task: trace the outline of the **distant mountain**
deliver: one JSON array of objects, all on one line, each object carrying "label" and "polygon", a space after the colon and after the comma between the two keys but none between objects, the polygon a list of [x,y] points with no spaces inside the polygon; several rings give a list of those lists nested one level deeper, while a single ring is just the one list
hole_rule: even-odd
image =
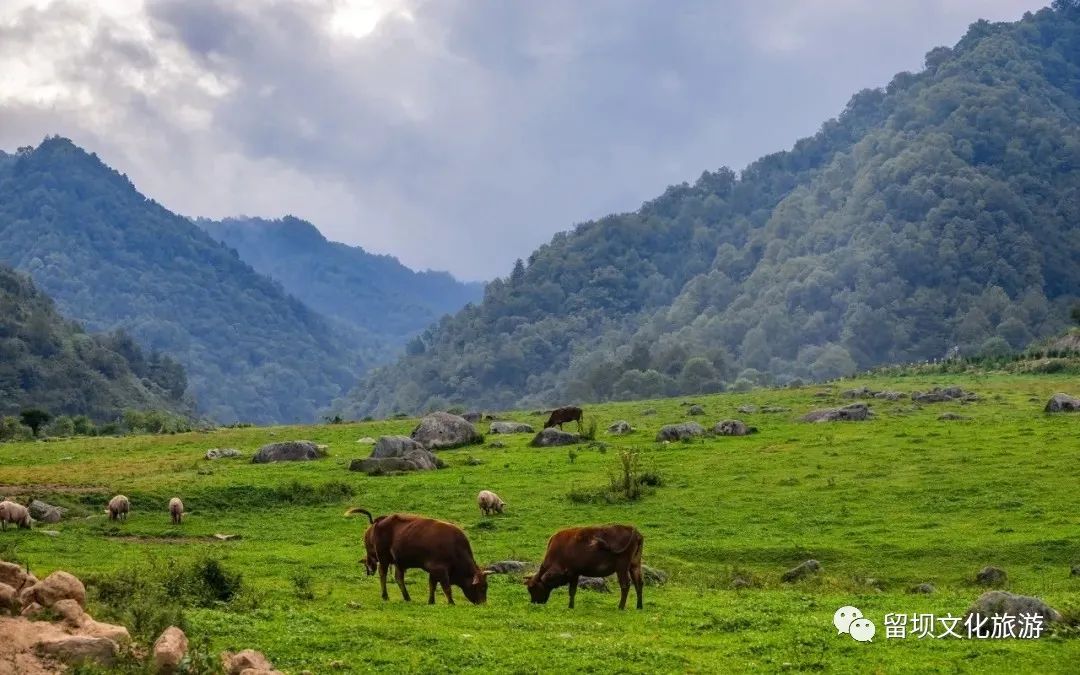
[{"label": "distant mountain", "polygon": [[443,315],[456,312],[468,303],[481,300],[483,288],[481,283],[461,283],[445,272],[416,272],[404,266],[395,257],[368,253],[362,248],[329,241],[310,223],[290,216],[279,220],[240,218],[217,221],[200,219],[195,222],[217,240],[238,251],[241,259],[263,274],[279,281],[287,291],[319,312],[348,322],[361,331],[370,334],[392,346],[399,346]]},{"label": "distant mountain", "polygon": [[281,422],[308,421],[355,380],[367,361],[359,337],[287,295],[280,285],[257,272],[187,219],[172,213],[140,194],[126,178],[64,138],[49,138],[39,146],[0,157],[0,261],[27,273],[54,299],[62,313],[95,331],[127,330],[142,347],[171,354],[184,365],[201,412],[220,421]]},{"label": "distant mountain", "polygon": [[922,73],[899,73],[886,88],[857,93],[840,116],[790,150],[761,158],[738,175],[727,169],[705,173],[693,184],[674,186],[636,212],[610,216],[560,234],[486,288],[484,301],[421,333],[396,364],[372,371],[339,408],[348,415],[386,414],[458,403],[489,408],[645,397],[835,377],[882,363],[940,358],[955,346],[964,354],[997,353],[1061,331],[1080,284],[1080,2],[1057,0],[1054,5],[1013,24],[976,22],[956,47],[931,50]]},{"label": "distant mountain", "polygon": [[55,415],[86,415],[97,421],[112,421],[127,409],[185,412],[188,406],[182,398],[188,382],[183,368],[167,356],[156,353],[146,355],[126,334],[90,335],[58,314],[51,299],[37,289],[29,279],[0,264],[0,415],[15,415],[28,406],[42,408]]}]

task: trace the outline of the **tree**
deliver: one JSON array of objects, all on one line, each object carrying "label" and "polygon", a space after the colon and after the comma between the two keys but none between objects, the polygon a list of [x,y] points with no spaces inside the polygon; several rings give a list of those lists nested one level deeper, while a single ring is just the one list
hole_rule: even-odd
[{"label": "tree", "polygon": [[52,419],[52,415],[46,411],[36,408],[23,409],[20,413],[20,419],[23,424],[31,429],[34,435],[37,436],[40,428]]}]

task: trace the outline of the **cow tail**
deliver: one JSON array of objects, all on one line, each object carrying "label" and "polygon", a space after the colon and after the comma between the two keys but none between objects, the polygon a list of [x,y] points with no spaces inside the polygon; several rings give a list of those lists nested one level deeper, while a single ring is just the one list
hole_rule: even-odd
[{"label": "cow tail", "polygon": [[624,553],[632,546],[637,546],[641,537],[640,533],[634,530],[631,536],[627,538],[625,542],[618,548],[607,541],[601,536],[597,536],[593,539],[598,545],[618,555]]},{"label": "cow tail", "polygon": [[361,508],[358,507],[347,510],[344,515],[348,516],[359,513],[359,514],[366,515],[369,520],[370,525],[374,523],[374,519],[372,515],[368,510]]}]

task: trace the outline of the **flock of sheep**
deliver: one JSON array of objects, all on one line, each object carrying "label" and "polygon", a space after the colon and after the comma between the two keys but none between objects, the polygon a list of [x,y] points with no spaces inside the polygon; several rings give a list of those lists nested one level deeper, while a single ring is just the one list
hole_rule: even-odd
[{"label": "flock of sheep", "polygon": [[[13,524],[17,527],[30,529],[32,520],[29,510],[26,506],[10,500],[2,500],[0,504],[0,529],[6,530],[7,524]],[[125,521],[131,509],[130,501],[125,495],[115,495],[107,504],[106,512],[111,521]],[[168,509],[172,524],[177,525],[181,524],[184,511],[184,506],[179,497],[173,497],[168,504]]]}]

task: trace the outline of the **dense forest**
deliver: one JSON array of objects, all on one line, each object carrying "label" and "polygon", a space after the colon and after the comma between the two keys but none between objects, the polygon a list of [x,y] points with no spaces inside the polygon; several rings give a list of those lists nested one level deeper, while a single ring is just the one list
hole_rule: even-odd
[{"label": "dense forest", "polygon": [[1080,10],[1075,0],[1062,0],[1015,23],[976,22],[956,46],[932,49],[920,73],[900,73],[884,88],[858,92],[840,115],[790,150],[763,157],[738,174],[726,168],[702,174],[694,183],[675,186],[634,213],[613,215],[559,234],[486,288],[483,302],[444,319],[412,340],[398,363],[372,371],[337,409],[350,416],[378,415],[458,404],[495,408],[676,394],[831,378],[878,364],[1012,351],[1062,328],[1080,288]]},{"label": "dense forest", "polygon": [[259,272],[276,280],[291,294],[322,314],[349,322],[356,330],[386,345],[387,358],[398,353],[407,340],[445,314],[456,312],[470,302],[480,301],[484,285],[477,283],[461,283],[445,272],[416,272],[404,266],[393,256],[371,254],[361,248],[328,241],[313,224],[293,217],[278,220],[236,218],[219,221],[200,219],[194,221],[217,240],[238,251],[240,258]]},{"label": "dense forest", "polygon": [[237,258],[235,252],[216,241],[191,222],[141,195],[126,178],[64,138],[49,138],[35,148],[23,148],[13,155],[0,154],[0,261],[30,275],[38,286],[55,300],[61,313],[96,332],[123,330],[145,349],[167,353],[184,365],[201,414],[225,422],[239,420],[254,422],[311,421],[322,408],[349,388],[375,347],[346,327],[322,317]]},{"label": "dense forest", "polygon": [[29,408],[39,409],[55,415],[86,416],[92,420],[108,422],[118,419],[126,410],[190,411],[184,397],[187,381],[183,368],[167,356],[154,352],[147,354],[128,336],[120,332],[101,335],[89,335],[77,324],[66,320],[58,314],[51,299],[37,289],[29,279],[0,264],[0,416],[17,414]]}]

